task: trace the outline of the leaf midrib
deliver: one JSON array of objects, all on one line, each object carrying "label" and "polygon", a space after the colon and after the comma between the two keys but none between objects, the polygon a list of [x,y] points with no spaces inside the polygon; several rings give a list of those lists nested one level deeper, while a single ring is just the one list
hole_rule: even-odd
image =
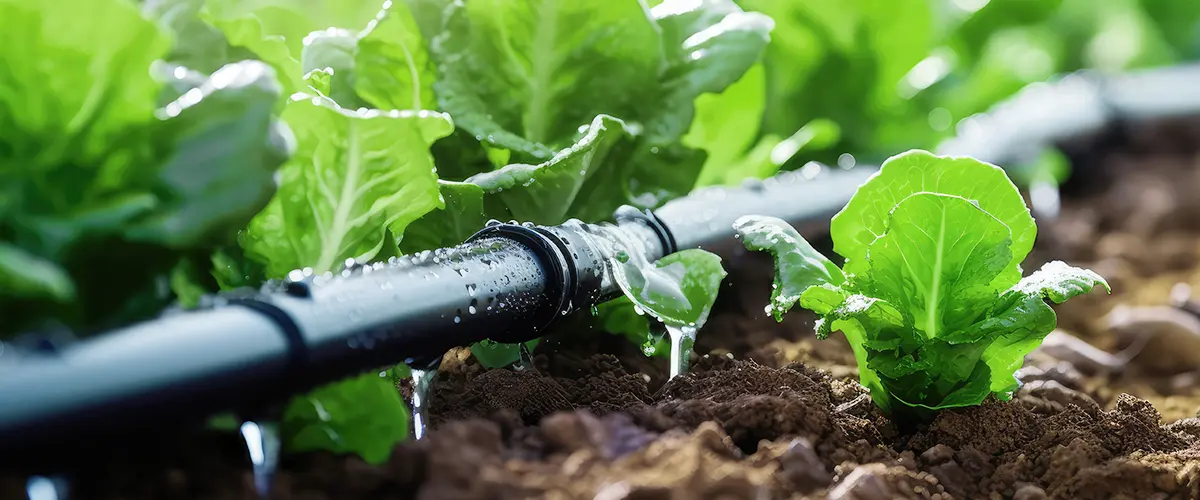
[{"label": "leaf midrib", "polygon": [[356,133],[356,124],[352,121],[348,124],[347,139],[348,144],[346,178],[342,185],[340,194],[338,198],[327,239],[323,241],[320,256],[314,270],[319,274],[331,271],[334,262],[337,258],[346,235],[349,229],[348,224],[350,213],[355,196],[355,190],[362,168],[359,152],[360,146]]},{"label": "leaf midrib", "polygon": [[938,326],[936,322],[938,317],[939,295],[943,263],[946,221],[946,212],[943,207],[941,214],[938,237],[936,242],[935,257],[929,295],[926,297],[927,326],[929,330],[929,338],[936,338],[938,335]]},{"label": "leaf midrib", "polygon": [[550,81],[557,63],[553,61],[557,31],[558,0],[544,0],[538,3],[542,14],[536,17],[546,20],[537,24],[534,39],[534,52],[531,64],[532,74],[530,78],[530,99],[528,121],[525,126],[528,139],[536,143],[543,143],[547,141],[549,112],[551,97]]}]

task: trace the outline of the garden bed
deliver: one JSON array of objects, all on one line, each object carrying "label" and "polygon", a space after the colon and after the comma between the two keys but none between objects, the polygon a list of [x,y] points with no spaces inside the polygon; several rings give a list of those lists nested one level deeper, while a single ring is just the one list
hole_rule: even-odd
[{"label": "garden bed", "polygon": [[[700,333],[691,372],[666,383],[666,360],[645,358],[633,344],[608,335],[562,336],[539,345],[533,367],[484,370],[463,349],[448,353],[433,387],[430,409],[433,430],[425,440],[398,445],[389,463],[374,467],[357,458],[315,453],[285,457],[271,498],[288,499],[409,498],[593,498],[597,499],[686,498],[1200,498],[1200,355],[1200,318],[1179,308],[1138,309],[1112,315],[1113,308],[1167,306],[1182,299],[1187,286],[1200,286],[1200,123],[1157,124],[1072,145],[1077,181],[1065,186],[1062,217],[1041,223],[1038,245],[1026,272],[1053,258],[1096,270],[1110,281],[1114,293],[1095,292],[1058,307],[1060,332],[1118,356],[1095,356],[1068,343],[1047,341],[1018,375],[1026,382],[1013,401],[943,412],[931,425],[912,431],[897,429],[880,414],[856,379],[855,361],[843,339],[814,340],[811,317],[797,311],[777,325],[762,312],[770,291],[770,261],[765,254],[748,254],[725,262],[737,287],[723,294],[706,329]],[[244,450],[234,435],[175,434],[147,449],[117,451],[75,476],[71,492],[79,498],[257,498]],[[0,498],[20,498],[22,480],[0,481]]]}]

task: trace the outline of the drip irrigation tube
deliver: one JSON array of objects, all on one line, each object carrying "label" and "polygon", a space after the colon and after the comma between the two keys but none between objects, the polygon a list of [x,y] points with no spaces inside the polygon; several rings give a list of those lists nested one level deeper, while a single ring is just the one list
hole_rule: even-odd
[{"label": "drip irrigation tube", "polygon": [[[339,275],[315,276],[296,270],[284,281],[259,291],[213,297],[197,310],[177,312],[73,344],[54,352],[15,356],[0,343],[0,464],[33,465],[43,453],[60,453],[75,443],[116,435],[144,426],[230,410],[254,412],[262,401],[282,397],[346,376],[398,362],[427,366],[450,348],[484,340],[519,342],[535,338],[564,316],[621,294],[603,253],[591,237],[594,227],[574,220],[556,227],[492,223],[460,246],[348,269]],[[973,156],[1003,165],[1021,159],[1029,150],[1098,129],[1114,120],[1200,114],[1200,65],[1108,78],[1073,75],[1031,88],[991,113],[963,122],[959,137],[942,145],[940,153]],[[875,169],[863,167],[847,170],[827,168],[811,179],[792,171],[734,188],[707,188],[668,203],[653,212],[624,207],[615,214],[616,226],[642,244],[650,261],[684,248],[704,248],[726,256],[735,248],[732,221],[747,214],[775,215],[802,230],[819,230]]]}]

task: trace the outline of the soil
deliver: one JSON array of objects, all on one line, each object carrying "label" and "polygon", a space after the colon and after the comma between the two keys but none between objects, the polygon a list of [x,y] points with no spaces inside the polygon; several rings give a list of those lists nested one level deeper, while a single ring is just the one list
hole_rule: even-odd
[{"label": "soil", "polygon": [[[1142,126],[1065,146],[1073,153],[1077,178],[1065,186],[1061,216],[1040,222],[1039,242],[1026,272],[1053,258],[1094,269],[1109,279],[1114,293],[1095,292],[1058,307],[1059,328],[1018,374],[1025,383],[1013,400],[944,412],[918,430],[898,430],[877,410],[856,380],[856,366],[844,339],[814,340],[811,317],[795,311],[780,325],[761,312],[770,290],[770,262],[753,253],[726,260],[736,287],[723,294],[707,327],[700,333],[690,373],[666,382],[666,361],[645,358],[636,347],[614,336],[567,332],[539,345],[532,367],[485,370],[464,350],[448,352],[434,384],[430,406],[432,430],[424,440],[401,443],[385,465],[369,465],[356,457],[317,453],[285,456],[271,498],[293,500],[362,499],[761,499],[774,498],[817,499],[1178,499],[1200,498],[1200,295],[1191,300],[1190,290],[1200,286],[1200,123],[1182,122]],[[257,499],[246,455],[235,436],[211,432],[182,434],[151,452],[120,453],[72,477],[72,495],[84,499]],[[0,498],[21,498],[23,479],[0,477]]]}]

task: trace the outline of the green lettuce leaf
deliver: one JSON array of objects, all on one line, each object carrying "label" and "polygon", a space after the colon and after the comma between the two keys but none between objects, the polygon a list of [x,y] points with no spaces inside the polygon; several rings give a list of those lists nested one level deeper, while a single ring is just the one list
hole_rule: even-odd
[{"label": "green lettuce leaf", "polygon": [[513,219],[541,224],[559,224],[572,214],[571,208],[589,202],[578,198],[581,188],[597,169],[605,167],[611,150],[630,136],[623,121],[606,115],[601,115],[594,118],[583,137],[573,145],[560,151],[551,159],[539,165],[511,164],[495,171],[476,175],[469,178],[464,182],[478,185],[486,192],[500,199]]},{"label": "green lettuce leaf", "polygon": [[459,244],[481,228],[488,219],[521,221],[552,225],[578,216],[581,206],[588,207],[592,201],[581,195],[598,169],[616,166],[607,161],[613,150],[629,140],[629,133],[623,121],[602,114],[595,118],[578,142],[556,154],[552,159],[537,165],[511,164],[499,169],[470,177],[462,182],[439,180],[440,193],[445,203],[445,208],[428,213],[408,229],[400,246],[410,252]]},{"label": "green lettuce leaf", "polygon": [[[889,392],[877,372],[879,361],[889,359],[875,355],[867,349],[869,345],[880,346],[880,342],[874,339],[880,331],[892,332],[905,328],[905,318],[892,306],[884,301],[859,295],[847,296],[842,293],[843,300],[828,310],[815,327],[818,338],[825,339],[834,331],[842,331],[851,347],[859,367],[860,383],[871,391],[873,400],[885,411],[889,411],[890,405]],[[830,301],[835,296],[817,290],[829,289],[826,286],[810,287],[801,304],[808,304],[819,300],[822,304],[822,309],[829,307]],[[898,350],[899,343],[887,342],[893,350]]]},{"label": "green lettuce leaf", "polygon": [[[859,154],[894,147],[923,143],[909,140],[906,144],[885,134],[897,118],[913,116],[912,121],[903,121],[908,137],[928,130],[926,115],[937,103],[912,111],[913,106],[896,89],[910,70],[930,54],[936,43],[936,21],[942,11],[926,0],[848,0],[835,2],[819,0],[737,0],[744,9],[768,14],[776,24],[764,61],[767,77],[768,96],[763,132],[780,136],[789,135],[813,119],[826,118],[835,121],[845,132],[835,151]],[[837,158],[836,154],[820,160],[830,162]]]},{"label": "green lettuce leaf", "polygon": [[693,122],[695,100],[704,93],[719,93],[743,76],[766,45],[771,22],[762,15],[744,13],[729,0],[665,2],[648,11],[643,3],[634,0],[566,2],[559,0],[537,2],[493,0],[470,2],[448,2],[442,15],[432,15],[431,1],[419,2],[424,32],[441,19],[430,48],[440,72],[435,87],[441,107],[454,116],[460,127],[492,147],[507,150],[515,162],[544,162],[558,150],[577,141],[579,126],[602,114],[619,117],[637,141],[611,155],[613,166],[600,171],[579,192],[590,203],[575,210],[573,216],[606,218],[621,203],[648,208],[691,190],[705,160],[702,152],[678,144]]},{"label": "green lettuce leaf", "polygon": [[781,321],[783,314],[793,306],[810,287],[827,284],[840,286],[845,278],[840,268],[816,250],[786,222],[773,217],[745,216],[737,220],[733,227],[747,249],[768,252],[774,257],[776,272],[769,309],[777,321]]},{"label": "green lettuce leaf", "polygon": [[641,103],[634,95],[660,87],[657,81],[664,64],[660,39],[655,25],[639,0],[549,0],[534,2],[512,0],[489,0],[447,3],[448,14],[442,30],[432,41],[432,51],[439,64],[440,74],[435,86],[442,108],[451,113],[462,128],[491,143],[537,158],[549,158],[557,145],[569,144],[579,125],[602,113],[623,117],[639,116],[636,110]]},{"label": "green lettuce leaf", "polygon": [[385,3],[385,7],[358,36],[355,58],[356,77],[355,89],[365,102],[379,109],[436,109],[436,98],[433,91],[435,73],[424,39],[418,29],[415,20],[403,3],[393,2]]},{"label": "green lettuce leaf", "polygon": [[206,73],[213,71],[234,60],[230,45],[222,32],[202,19],[201,12],[204,8],[206,0],[147,0],[142,3],[142,11],[145,16],[155,20],[167,31],[173,35],[176,41],[167,59],[173,63]]},{"label": "green lettuce leaf", "polygon": [[252,54],[258,59],[270,65],[274,70],[285,90],[290,93],[302,90],[302,72],[299,59],[290,52],[284,37],[267,33],[260,19],[252,15],[246,15],[230,19],[222,19],[202,11],[201,17],[224,35],[226,42],[231,48],[231,52],[247,52]]},{"label": "green lettuce leaf", "polygon": [[437,103],[433,93],[434,72],[425,43],[409,11],[400,3],[389,2],[360,32],[341,28],[330,28],[308,34],[302,54],[302,65],[305,75],[320,70],[329,76],[328,90],[322,92],[341,106],[350,109],[365,107],[388,110],[411,110],[434,109]]},{"label": "green lettuce leaf", "polygon": [[639,307],[669,326],[696,326],[704,323],[716,298],[721,282],[726,275],[720,263],[720,257],[707,251],[696,249],[687,249],[664,257],[653,263],[652,268],[643,268],[631,273],[632,268],[626,266],[624,275],[627,280],[626,296]]},{"label": "green lettuce leaf", "polygon": [[395,245],[396,241],[385,242],[385,229],[402,236],[407,225],[442,205],[429,145],[453,131],[453,124],[447,115],[425,111],[344,110],[328,98],[298,94],[287,107],[282,118],[293,128],[299,145],[295,157],[281,169],[282,181],[277,196],[249,225],[241,238],[248,255],[266,264],[268,276],[281,277],[294,268],[311,267],[318,273],[333,271],[348,258],[369,260],[385,245]]},{"label": "green lettuce leaf", "polygon": [[384,2],[377,0],[206,0],[205,10],[210,19],[223,20],[254,18],[260,22],[264,35],[277,39],[282,39],[293,59],[300,60],[305,38],[312,32],[332,27],[338,28],[357,29],[367,25],[376,16]]},{"label": "green lettuce leaf", "polygon": [[[474,344],[470,348],[471,352],[481,365],[487,368],[503,368],[517,362],[521,358],[520,351],[520,344],[510,344],[487,340]],[[531,352],[541,340],[539,338],[523,343]]]},{"label": "green lettuce leaf", "polygon": [[870,245],[866,266],[859,261],[848,263],[846,270],[856,275],[859,289],[871,296],[885,299],[914,316],[915,327],[928,338],[934,338],[974,320],[999,293],[991,284],[1007,267],[1016,266],[1010,248],[1009,230],[1002,222],[970,202],[960,197],[929,193],[919,193],[907,197],[892,209],[887,230]]},{"label": "green lettuce leaf", "polygon": [[704,150],[707,155],[697,186],[715,184],[711,179],[720,176],[738,161],[754,143],[757,138],[765,104],[765,72],[760,63],[752,67],[737,81],[718,94],[709,93],[700,95],[695,101],[696,114],[687,133],[681,139],[682,143],[691,148]]},{"label": "green lettuce leaf", "polygon": [[[838,141],[840,136],[840,128],[831,120],[817,119],[806,124],[789,137],[783,138],[773,134],[764,135],[750,151],[731,160],[708,158],[697,180],[696,187],[712,185],[738,186],[747,179],[764,179],[778,173],[781,168],[801,152],[809,153],[826,149]],[[720,154],[720,151],[709,150],[710,154]]]},{"label": "green lettuce leaf", "polygon": [[167,58],[172,63],[206,73],[214,71],[229,63],[247,59],[261,60],[273,68],[277,78],[288,93],[300,90],[301,71],[298,59],[291,54],[283,37],[266,33],[260,19],[248,12],[228,17],[219,2],[212,0],[147,0],[141,5],[144,15],[156,20],[167,30],[173,34],[176,41],[173,49]]},{"label": "green lettuce leaf", "polygon": [[410,418],[407,406],[390,377],[381,377],[378,372],[372,372],[321,387],[304,396],[294,398],[285,409],[282,422],[282,436],[289,452],[324,450],[336,453],[356,453],[369,463],[378,465],[386,462],[395,444],[407,438]]},{"label": "green lettuce leaf", "polygon": [[967,330],[987,342],[983,357],[991,369],[991,390],[999,394],[1004,394],[1015,390],[1018,383],[1012,374],[1022,365],[1025,356],[1032,352],[1056,326],[1056,316],[1045,300],[1060,304],[1075,296],[1087,293],[1098,285],[1111,292],[1109,285],[1104,279],[1093,271],[1072,267],[1060,261],[1052,261],[1021,281],[1001,296],[995,309],[989,316]]},{"label": "green lettuce leaf", "polygon": [[[668,0],[651,8],[651,16],[662,33],[662,42],[667,65],[658,85],[663,87],[663,93],[645,121],[649,142],[656,144],[673,142],[685,134],[693,122],[695,102],[700,95],[707,93],[721,93],[744,76],[755,64],[769,41],[774,24],[770,18],[758,13],[744,12],[731,0]],[[753,115],[754,109],[747,110]]]},{"label": "green lettuce leaf", "polygon": [[[282,91],[270,67],[258,61],[245,61],[225,66],[163,107],[158,115],[168,119],[163,125],[170,128],[174,142],[158,173],[162,193],[154,214],[127,230],[127,236],[135,240],[157,242],[171,247],[186,248],[200,241],[227,242],[270,200],[275,191],[274,171],[290,156],[295,146],[290,130],[277,122],[273,115],[274,106]],[[173,75],[187,75],[180,66],[165,68]]]},{"label": "green lettuce leaf", "polygon": [[69,301],[75,297],[75,286],[70,276],[59,266],[53,262],[38,257],[18,247],[0,241],[0,294],[4,295],[38,299],[44,298],[60,301]]},{"label": "green lettuce leaf", "polygon": [[485,193],[481,187],[472,183],[438,180],[438,189],[445,206],[427,214],[408,226],[400,242],[400,249],[407,253],[458,245],[483,227],[489,218],[484,208],[484,199]]},{"label": "green lettuce leaf", "polygon": [[[1036,226],[1019,191],[1001,168],[970,158],[957,158],[937,156],[924,151],[910,151],[888,159],[877,174],[871,177],[832,220],[830,230],[835,242],[834,250],[849,261],[862,260],[866,257],[868,246],[886,230],[891,209],[910,195],[920,192],[928,192],[958,196],[974,202],[1009,228],[1012,234],[1012,259],[1019,263],[1028,255],[1036,236]],[[1014,282],[1020,276],[1010,277]]]}]

